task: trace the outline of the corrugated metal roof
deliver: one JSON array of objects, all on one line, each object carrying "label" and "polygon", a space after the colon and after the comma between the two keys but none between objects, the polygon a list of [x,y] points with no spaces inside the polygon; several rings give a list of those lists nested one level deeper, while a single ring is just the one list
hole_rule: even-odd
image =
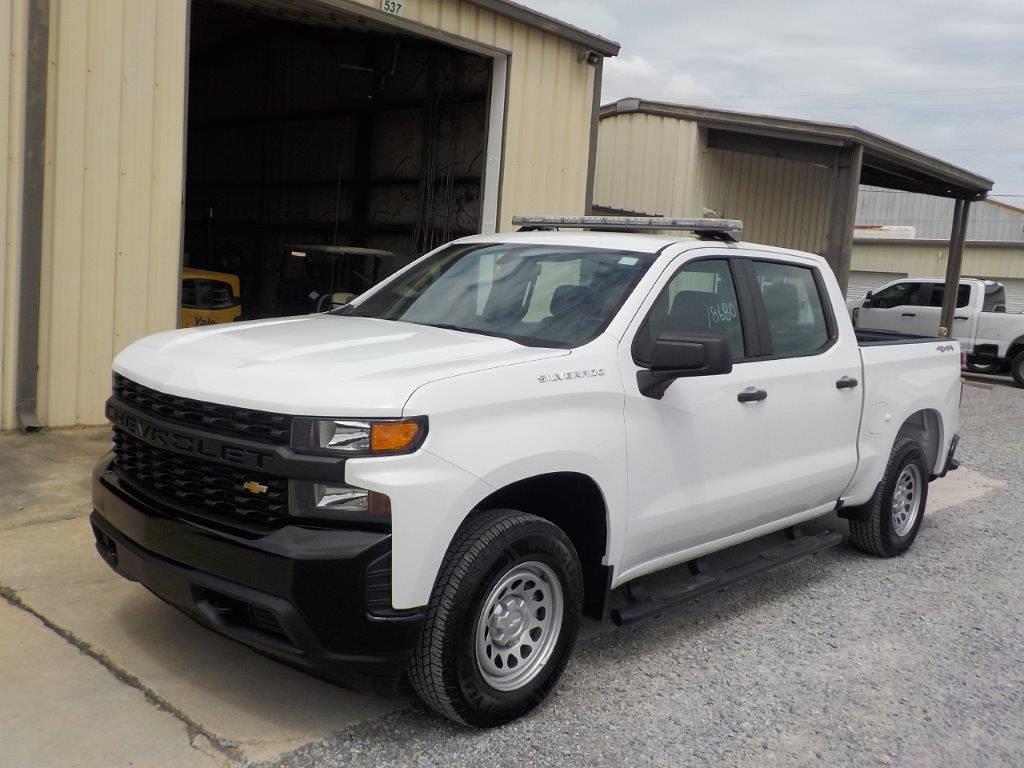
[{"label": "corrugated metal roof", "polygon": [[469,0],[474,4],[526,24],[543,30],[577,43],[605,56],[617,56],[620,50],[620,44],[548,15],[534,10],[511,0]]},{"label": "corrugated metal roof", "polygon": [[[954,203],[951,199],[864,186],[859,191],[856,226],[890,226],[894,225],[914,227],[916,239],[948,240],[951,233]],[[967,239],[971,241],[997,241],[1024,242],[1024,210],[1000,202],[985,200],[971,205],[968,223]]]}]

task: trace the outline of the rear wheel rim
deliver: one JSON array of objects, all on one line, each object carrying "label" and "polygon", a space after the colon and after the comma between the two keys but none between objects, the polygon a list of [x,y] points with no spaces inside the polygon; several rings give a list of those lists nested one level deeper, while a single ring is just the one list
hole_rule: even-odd
[{"label": "rear wheel rim", "polygon": [[913,528],[920,513],[921,505],[921,495],[923,488],[921,471],[916,464],[908,464],[901,472],[897,480],[893,493],[891,510],[893,527],[895,534],[900,537],[906,536]]},{"label": "rear wheel rim", "polygon": [[483,603],[476,624],[474,644],[478,670],[488,685],[497,690],[510,691],[519,689],[531,682],[544,668],[552,656],[560,635],[564,610],[564,598],[561,583],[551,567],[537,561],[516,564],[500,578]]}]

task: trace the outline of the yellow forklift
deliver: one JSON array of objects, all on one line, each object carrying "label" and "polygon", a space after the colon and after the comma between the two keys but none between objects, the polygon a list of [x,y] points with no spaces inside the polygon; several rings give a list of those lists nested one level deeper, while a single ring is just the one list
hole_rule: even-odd
[{"label": "yellow forklift", "polygon": [[240,295],[240,281],[237,275],[185,267],[182,276],[180,327],[184,328],[232,322],[241,318],[242,310]]}]

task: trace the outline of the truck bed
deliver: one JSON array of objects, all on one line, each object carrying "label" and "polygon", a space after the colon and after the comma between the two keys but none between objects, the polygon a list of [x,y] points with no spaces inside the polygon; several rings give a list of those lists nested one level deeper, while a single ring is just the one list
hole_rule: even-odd
[{"label": "truck bed", "polygon": [[891,331],[864,329],[857,328],[855,332],[858,343],[860,347],[911,344],[930,342],[947,342],[948,338],[933,336],[922,336]]}]

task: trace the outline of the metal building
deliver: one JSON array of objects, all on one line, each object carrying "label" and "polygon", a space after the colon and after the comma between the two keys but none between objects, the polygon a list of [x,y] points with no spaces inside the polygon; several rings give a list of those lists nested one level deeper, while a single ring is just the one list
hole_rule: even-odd
[{"label": "metal building", "polygon": [[[860,190],[848,297],[858,298],[892,280],[904,277],[932,277],[944,274],[949,244],[944,235],[950,231],[954,213],[952,201],[911,193],[866,187]],[[997,280],[1006,287],[1007,312],[1024,312],[1024,209],[993,200],[985,200],[974,207],[966,232],[962,275]]]},{"label": "metal building", "polygon": [[[970,202],[983,199],[992,186],[992,181],[857,127],[845,126],[625,98],[601,108],[594,206],[603,212],[619,211],[646,215],[684,217],[710,215],[744,220],[744,239],[819,253],[828,259],[845,289],[850,268],[859,185],[864,184],[944,198],[952,208],[966,213]],[[945,238],[956,241],[956,233],[947,228]]]},{"label": "metal building", "polygon": [[100,423],[112,357],[140,336],[177,326],[182,264],[242,274],[242,303],[260,317],[288,243],[342,244],[390,250],[405,262],[447,237],[507,228],[513,214],[534,211],[582,215],[590,201],[603,58],[618,53],[618,44],[504,0],[0,0],[0,344],[0,428]]}]

